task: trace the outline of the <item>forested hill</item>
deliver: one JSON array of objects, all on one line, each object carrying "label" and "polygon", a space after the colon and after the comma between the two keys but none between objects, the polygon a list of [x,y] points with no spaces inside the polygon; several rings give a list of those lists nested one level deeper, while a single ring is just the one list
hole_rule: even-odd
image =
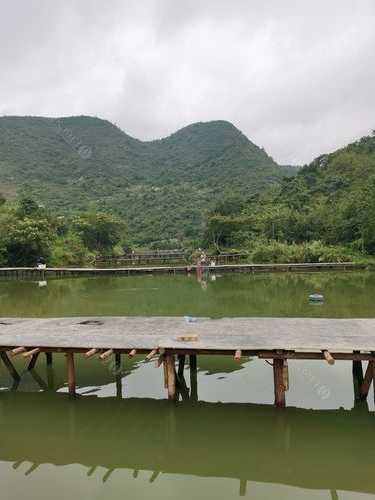
[{"label": "forested hill", "polygon": [[[375,135],[365,137],[333,153],[320,156],[309,165],[299,170],[298,174],[292,178],[286,178],[278,185],[258,195],[254,195],[246,205],[225,218],[218,210],[212,214],[208,225],[213,235],[225,235],[225,241],[221,238],[220,244],[232,245],[238,242],[245,234],[247,241],[260,242],[259,248],[265,249],[268,241],[270,256],[260,253],[259,259],[263,261],[280,259],[285,261],[291,258],[309,261],[314,257],[304,254],[311,250],[321,250],[317,242],[328,245],[342,246],[351,251],[375,255]],[[314,242],[314,247],[298,248],[293,244],[304,244]],[[302,252],[301,256],[295,255],[291,257],[286,253],[291,251]],[[284,244],[293,245],[288,248],[281,247]],[[221,229],[225,223],[226,233]]]},{"label": "forested hill", "polygon": [[144,243],[157,240],[198,236],[201,230],[202,212],[210,207],[226,192],[236,192],[248,196],[280,181],[283,177],[294,173],[293,168],[278,166],[265,152],[250,141],[233,125],[223,120],[190,125],[164,139],[146,142],[132,138],[110,122],[92,117],[82,116],[58,119],[29,117],[0,117],[0,190],[7,198],[23,191],[60,213],[84,210],[88,207],[118,212],[126,218],[133,241]]}]

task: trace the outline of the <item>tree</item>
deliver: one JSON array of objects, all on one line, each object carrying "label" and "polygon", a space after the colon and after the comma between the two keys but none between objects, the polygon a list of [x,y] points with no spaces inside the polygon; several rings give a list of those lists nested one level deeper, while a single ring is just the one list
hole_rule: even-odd
[{"label": "tree", "polygon": [[85,245],[88,249],[103,252],[107,251],[119,243],[123,239],[125,232],[125,226],[124,222],[115,216],[107,213],[98,212],[96,213],[91,213],[76,217],[73,220],[73,226],[75,230],[80,236]]}]

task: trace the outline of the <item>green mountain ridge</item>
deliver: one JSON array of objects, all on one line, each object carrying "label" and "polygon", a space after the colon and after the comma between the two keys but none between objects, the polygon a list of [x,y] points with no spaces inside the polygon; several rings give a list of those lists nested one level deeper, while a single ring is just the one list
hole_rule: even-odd
[{"label": "green mountain ridge", "polygon": [[208,209],[226,192],[238,193],[247,197],[281,181],[282,177],[293,175],[296,169],[290,167],[281,167],[262,149],[255,145],[231,123],[224,121],[200,122],[185,127],[165,138],[146,142],[131,137],[110,122],[93,117],[80,116],[61,118],[17,117],[0,117],[0,191],[10,197],[25,191],[39,202],[62,214],[90,208],[119,213],[127,220],[132,241],[141,244],[170,239],[195,238],[200,234],[204,211]]}]

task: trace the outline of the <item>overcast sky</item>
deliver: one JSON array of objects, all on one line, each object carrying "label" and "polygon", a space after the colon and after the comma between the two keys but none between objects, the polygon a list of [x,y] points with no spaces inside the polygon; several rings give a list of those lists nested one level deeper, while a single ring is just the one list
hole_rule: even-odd
[{"label": "overcast sky", "polygon": [[230,121],[281,163],[303,163],[370,132],[375,126],[375,0],[86,0],[0,0],[0,115],[24,115],[63,116],[80,114],[95,115],[114,122],[129,134],[143,140],[163,137],[192,122],[222,119]]}]

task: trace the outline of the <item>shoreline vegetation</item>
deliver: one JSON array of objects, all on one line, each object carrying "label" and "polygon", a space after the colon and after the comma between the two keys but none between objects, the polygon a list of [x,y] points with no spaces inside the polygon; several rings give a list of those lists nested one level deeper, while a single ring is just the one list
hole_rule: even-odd
[{"label": "shoreline vegetation", "polygon": [[[0,267],[24,267],[35,266],[41,257],[49,267],[92,267],[103,259],[104,264],[124,260],[131,265],[137,262],[132,261],[132,255],[141,256],[137,261],[142,265],[142,253],[146,249],[133,246],[129,241],[126,222],[116,215],[102,212],[85,212],[71,216],[56,216],[32,199],[25,197],[13,202],[7,202],[2,196],[0,204]],[[245,232],[240,226],[245,218],[241,216],[240,225],[235,214],[218,215],[218,207],[215,212],[207,214],[205,228],[200,241],[186,241],[184,247],[178,247],[180,258],[176,261],[166,259],[161,265],[195,265],[203,247],[209,263],[222,261],[222,255],[228,256],[228,263],[260,264],[356,263],[369,265],[375,264],[375,258],[371,255],[360,251],[351,245],[330,245],[320,240],[304,241],[298,243],[266,238],[263,234],[251,236],[251,231]],[[151,253],[166,252],[177,242],[172,241],[155,250],[151,245]],[[223,202],[226,207],[234,205],[235,197],[229,197]],[[228,243],[233,241],[238,242],[242,239],[241,245],[229,247]],[[237,255],[241,255],[238,259],[229,260]]]}]

